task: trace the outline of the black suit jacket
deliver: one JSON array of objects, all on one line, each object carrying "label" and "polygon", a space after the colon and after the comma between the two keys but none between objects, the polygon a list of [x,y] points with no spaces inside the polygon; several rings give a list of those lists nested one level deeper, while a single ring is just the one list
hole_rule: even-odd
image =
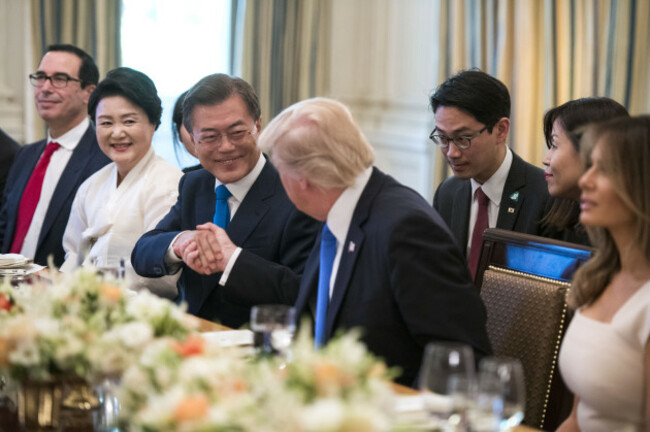
[{"label": "black suit jacket", "polygon": [[[47,265],[47,257],[52,254],[55,266],[60,266],[64,262],[65,255],[62,245],[62,238],[67,224],[72,203],[79,186],[91,175],[111,161],[100,149],[96,139],[94,127],[90,125],[75,149],[58,182],[51,200],[40,232],[34,260],[36,264]],[[0,211],[0,242],[3,254],[9,252],[12,244],[18,211],[23,192],[32,173],[46,146],[46,141],[42,140],[33,144],[22,147],[18,153],[10,170],[5,189],[5,200]]]},{"label": "black suit jacket", "polygon": [[[236,290],[246,287],[256,289],[260,277],[270,284],[295,284],[303,270],[304,264],[319,229],[320,224],[297,210],[287,197],[275,168],[268,161],[259,176],[247,194],[225,231],[233,242],[243,249],[231,271],[226,286]],[[215,180],[211,173],[203,169],[186,173],[180,181],[178,201],[155,229],[144,234],[135,245],[131,259],[136,273],[148,277],[158,277],[171,272],[164,262],[167,250],[175,236],[184,230],[196,230],[196,226],[213,220],[216,198],[214,190]],[[219,286],[220,273],[208,276],[200,275],[184,265],[178,284],[180,301],[187,301],[188,312],[206,319],[219,321],[225,325],[236,328],[249,321],[251,307],[232,303],[223,298],[223,287]],[[268,275],[278,275],[275,279]]]},{"label": "black suit jacket", "polygon": [[1,207],[4,188],[9,171],[14,159],[15,155],[20,148],[20,145],[4,132],[0,128],[0,205]]},{"label": "black suit jacket", "polygon": [[[543,170],[526,162],[513,152],[513,161],[504,186],[496,227],[509,230],[536,235],[540,235],[540,221],[544,215],[549,196]],[[440,214],[451,230],[464,255],[467,250],[469,218],[471,203],[471,180],[452,177],[445,180],[437,189],[434,197],[433,206]]]},{"label": "black suit jacket", "polygon": [[[399,366],[403,372],[397,381],[413,386],[419,370],[425,344],[432,340],[457,341],[471,345],[479,357],[491,351],[486,329],[486,314],[484,306],[472,282],[463,257],[442,219],[421,196],[375,168],[356,206],[344,246],[327,314],[326,340],[339,331],[357,327],[362,330],[362,340],[372,352],[381,357],[391,366]],[[294,302],[298,312],[314,317],[318,282],[320,247],[320,236],[309,257],[298,289],[287,284],[283,287],[249,287],[243,292],[228,291],[229,296],[242,301],[253,299],[258,302]]]}]

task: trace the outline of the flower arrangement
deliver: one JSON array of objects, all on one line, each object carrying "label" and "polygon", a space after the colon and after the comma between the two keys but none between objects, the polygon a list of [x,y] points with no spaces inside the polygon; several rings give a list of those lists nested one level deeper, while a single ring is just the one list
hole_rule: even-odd
[{"label": "flower arrangement", "polygon": [[393,396],[389,381],[392,372],[370,354],[354,332],[343,335],[333,340],[323,349],[315,351],[307,330],[303,329],[292,349],[291,361],[285,364],[282,359],[262,357],[243,360],[238,351],[207,344],[202,340],[193,338],[184,343],[161,339],[149,345],[137,362],[124,373],[121,390],[122,418],[132,432],[178,431],[189,432],[212,431],[342,431],[387,431],[393,429],[392,412]]},{"label": "flower arrangement", "polygon": [[51,284],[39,281],[14,288],[6,282],[0,286],[0,370],[19,380],[43,381],[61,377],[75,376],[85,378],[110,374],[118,374],[137,359],[147,343],[159,337],[183,339],[194,330],[194,321],[178,307],[170,302],[144,291],[130,297],[117,280],[108,280],[98,275],[91,269],[81,269],[75,272],[56,275]]}]

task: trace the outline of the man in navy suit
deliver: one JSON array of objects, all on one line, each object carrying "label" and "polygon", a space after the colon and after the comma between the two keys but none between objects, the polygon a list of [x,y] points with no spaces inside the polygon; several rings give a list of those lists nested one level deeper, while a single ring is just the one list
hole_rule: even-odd
[{"label": "man in navy suit", "polygon": [[2,195],[8,174],[16,154],[20,148],[20,145],[16,142],[0,128],[0,206],[2,202]]},{"label": "man in navy suit", "polygon": [[[433,142],[439,146],[455,175],[439,185],[434,197],[433,205],[450,228],[463,252],[468,258],[470,269],[475,272],[480,254],[483,229],[496,227],[531,234],[539,234],[540,227],[539,223],[544,214],[548,193],[543,170],[526,162],[507,147],[506,142],[510,127],[510,95],[505,85],[495,78],[479,70],[465,70],[450,78],[437,88],[430,101],[435,117],[436,126],[430,136]],[[481,198],[484,203],[483,217],[481,217]],[[479,236],[475,240],[474,231]]]},{"label": "man in navy suit", "polygon": [[60,266],[64,260],[62,237],[66,227],[73,199],[78,188],[85,179],[110,161],[101,151],[97,143],[94,129],[89,120],[87,110],[88,100],[98,81],[99,73],[93,59],[81,49],[71,45],[51,45],[47,50],[40,63],[37,71],[29,76],[34,89],[35,103],[40,116],[46,122],[48,129],[48,139],[20,148],[8,176],[4,192],[5,199],[0,212],[0,244],[2,253],[15,252],[32,259],[38,264],[47,265],[48,256],[52,255],[55,265]]},{"label": "man in navy suit", "polygon": [[[239,301],[295,303],[298,314],[314,317],[317,340],[323,344],[338,331],[358,327],[368,348],[391,366],[398,366],[403,370],[398,382],[413,386],[418,373],[425,345],[431,341],[452,341],[469,344],[480,357],[491,352],[486,330],[486,312],[477,291],[473,286],[464,259],[451,234],[438,214],[420,195],[372,166],[374,157],[372,149],[345,106],[331,99],[312,99],[290,106],[269,124],[260,138],[260,144],[278,170],[288,196],[298,209],[326,224],[307,261],[299,288],[261,283],[244,289],[227,291],[228,298]],[[335,248],[326,249],[323,238]]]},{"label": "man in navy suit", "polygon": [[[249,320],[250,307],[229,303],[223,297],[223,287],[236,290],[244,286],[255,287],[257,275],[274,273],[279,277],[270,283],[296,285],[319,227],[318,223],[297,210],[288,199],[275,169],[262,154],[257,144],[261,121],[258,98],[251,86],[243,80],[222,74],[214,74],[201,79],[187,94],[183,110],[183,122],[193,139],[198,157],[203,168],[186,174],[180,181],[178,201],[155,229],[143,235],[132,252],[132,262],[137,274],[148,277],[157,277],[182,270],[179,280],[179,300],[187,301],[189,313],[237,328]],[[228,247],[223,247],[215,234],[216,222],[227,225],[220,235],[228,239]],[[227,216],[220,220],[218,200],[226,199],[221,209],[227,211]],[[229,195],[219,199],[220,189]]]}]

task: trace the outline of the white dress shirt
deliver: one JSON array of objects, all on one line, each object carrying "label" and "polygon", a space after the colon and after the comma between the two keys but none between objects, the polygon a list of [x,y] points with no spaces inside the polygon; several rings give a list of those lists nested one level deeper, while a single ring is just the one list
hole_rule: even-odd
[{"label": "white dress shirt", "polygon": [[[225,184],[231,195],[228,199],[228,203],[231,221],[232,219],[251,188],[261,173],[265,165],[266,161],[265,157],[260,153],[258,161],[252,170],[245,176],[236,182]],[[228,277],[236,261],[241,252],[241,248],[237,247],[226,266],[219,281],[219,285],[223,286],[226,284]],[[174,241],[183,233],[179,233],[171,242],[166,255],[166,262],[169,267],[182,262],[182,258],[178,257],[173,250]],[[215,178],[215,183],[214,190],[222,184],[219,180]]]},{"label": "white dress shirt", "polygon": [[[362,172],[355,180],[354,184],[342,193],[329,211],[326,222],[330,230],[336,239],[336,253],[331,273],[329,294],[331,298],[343,250],[353,215],[358,203],[360,196],[365,188],[371,176],[373,168],[371,166]],[[347,247],[354,247],[352,244]]]},{"label": "white dress shirt", "polygon": [[60,148],[55,151],[52,155],[44,177],[41,193],[32,219],[21,249],[21,255],[31,259],[34,258],[42,226],[54,192],[63,173],[71,157],[73,152],[88,128],[90,123],[88,118],[85,116],[82,122],[58,138],[53,139],[48,130],[47,143],[52,141],[60,144]]},{"label": "white dress shirt", "polygon": [[136,275],[130,262],[130,258],[133,247],[141,235],[155,227],[176,201],[178,193],[178,183],[182,175],[181,171],[156,155],[152,147],[117,186],[118,173],[116,163],[110,163],[91,176],[79,187],[73,203],[69,219],[63,238],[63,247],[66,253],[66,258],[60,271],[68,271],[77,267],[80,253],[85,264],[96,260],[99,264],[117,261],[122,257],[125,261],[126,278],[130,288],[137,290],[146,288],[164,297],[173,298],[176,294],[176,276],[172,280],[144,278]]},{"label": "white dress shirt", "polygon": [[503,190],[512,164],[513,156],[510,149],[506,146],[506,154],[500,166],[494,174],[485,182],[482,185],[472,178],[470,180],[472,189],[471,193],[472,201],[470,209],[470,215],[468,231],[467,254],[469,258],[474,228],[478,214],[478,200],[475,193],[480,186],[489,200],[488,209],[488,227],[492,228],[496,227]]}]

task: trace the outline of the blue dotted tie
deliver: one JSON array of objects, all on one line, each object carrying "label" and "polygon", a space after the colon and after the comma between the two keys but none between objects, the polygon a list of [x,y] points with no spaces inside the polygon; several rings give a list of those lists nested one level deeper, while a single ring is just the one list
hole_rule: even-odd
[{"label": "blue dotted tie", "polygon": [[316,315],[315,330],[315,347],[319,348],[326,342],[325,331],[327,311],[329,301],[330,281],[332,273],[332,269],[336,253],[336,239],[331,232],[326,224],[323,228],[321,237],[320,258],[319,278],[318,287]]},{"label": "blue dotted tie", "polygon": [[230,213],[227,199],[232,195],[224,185],[219,185],[216,189],[216,205],[214,218],[213,220],[214,224],[224,229],[225,230],[229,224],[230,218]]}]

